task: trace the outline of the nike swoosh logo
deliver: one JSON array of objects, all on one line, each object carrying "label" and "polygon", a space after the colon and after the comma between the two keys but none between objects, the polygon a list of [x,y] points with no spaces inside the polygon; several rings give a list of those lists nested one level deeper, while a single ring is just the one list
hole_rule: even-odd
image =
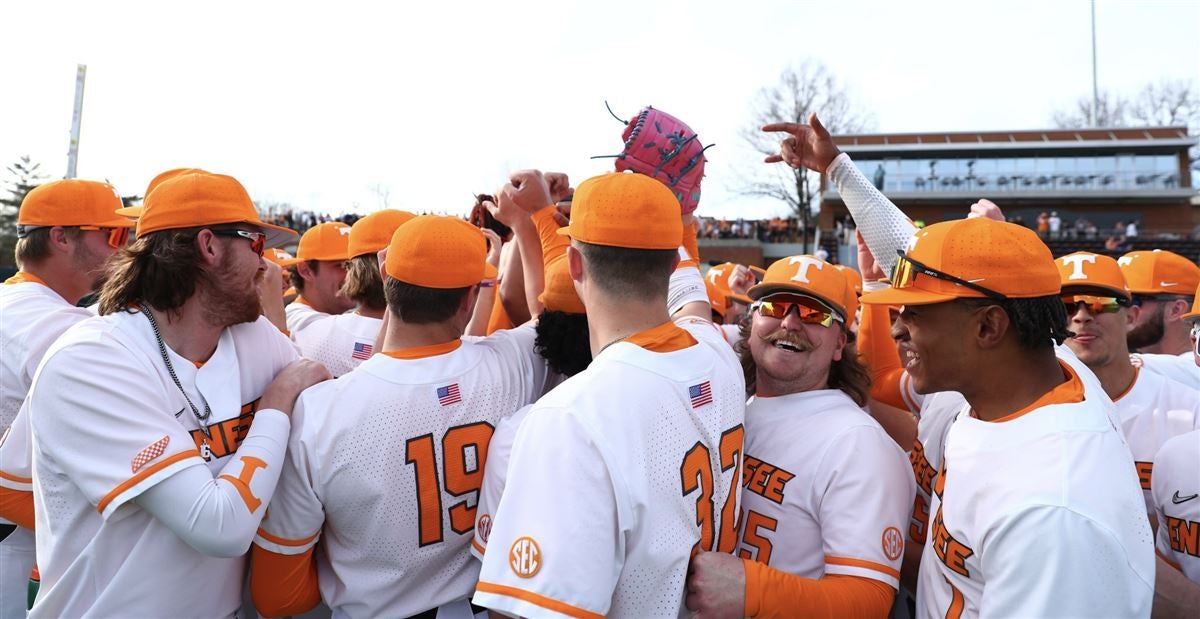
[{"label": "nike swoosh logo", "polygon": [[1176,504],[1180,504],[1196,498],[1200,496],[1200,494],[1195,494],[1185,497],[1181,497],[1178,491],[1175,491],[1172,497],[1172,503]]},{"label": "nike swoosh logo", "polygon": [[185,408],[182,408],[174,414],[174,416],[179,417],[184,412]]},{"label": "nike swoosh logo", "polygon": [[1178,283],[1176,282],[1171,282],[1161,281],[1160,284],[1161,287],[1172,287],[1178,285]]}]

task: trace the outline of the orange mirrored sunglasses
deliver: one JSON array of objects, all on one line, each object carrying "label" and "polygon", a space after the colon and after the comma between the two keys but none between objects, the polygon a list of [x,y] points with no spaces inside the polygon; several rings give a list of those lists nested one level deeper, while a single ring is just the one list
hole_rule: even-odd
[{"label": "orange mirrored sunglasses", "polygon": [[794,307],[801,322],[808,324],[818,324],[824,327],[830,326],[835,320],[841,322],[842,318],[829,309],[822,306],[818,301],[806,297],[786,295],[778,295],[762,299],[751,305],[751,309],[757,311],[762,315],[782,320]]},{"label": "orange mirrored sunglasses", "polygon": [[107,244],[114,248],[120,248],[125,246],[128,242],[131,229],[126,227],[108,228],[93,226],[78,226],[79,230],[96,231],[106,231],[108,234]]}]

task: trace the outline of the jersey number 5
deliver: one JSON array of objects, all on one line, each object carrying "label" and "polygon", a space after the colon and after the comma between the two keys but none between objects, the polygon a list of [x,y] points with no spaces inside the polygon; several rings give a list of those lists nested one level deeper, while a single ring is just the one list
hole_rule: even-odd
[{"label": "jersey number 5", "polygon": [[[737,544],[737,527],[736,498],[741,474],[736,469],[730,473],[730,486],[721,510],[719,534],[714,538],[714,520],[715,504],[713,496],[714,484],[710,450],[701,442],[697,441],[684,457],[680,468],[683,497],[699,491],[696,501],[696,520],[701,532],[701,538],[697,545],[700,549],[709,551],[732,552]],[[741,464],[744,436],[744,427],[739,425],[722,433],[719,446],[720,456],[720,470],[723,475]]]},{"label": "jersey number 5", "polygon": [[[439,481],[434,436],[429,434],[410,439],[406,443],[406,462],[414,467],[418,508],[419,532],[419,546],[443,542],[443,521],[442,490],[454,497],[464,498],[448,508],[451,530],[458,534],[466,534],[473,530],[479,490],[481,486],[487,451],[494,428],[486,421],[450,428],[442,438],[442,475]],[[468,505],[467,495],[474,495],[473,505]],[[473,453],[473,463],[467,459]]]}]

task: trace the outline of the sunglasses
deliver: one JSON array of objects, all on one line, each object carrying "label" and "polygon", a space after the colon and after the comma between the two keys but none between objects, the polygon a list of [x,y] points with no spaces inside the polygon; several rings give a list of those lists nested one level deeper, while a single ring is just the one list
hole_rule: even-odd
[{"label": "sunglasses", "polygon": [[1170,301],[1183,299],[1185,300],[1188,298],[1181,295],[1162,294],[1152,295],[1133,295],[1131,305],[1135,307],[1141,307],[1145,301]]},{"label": "sunglasses", "polygon": [[761,315],[783,320],[794,307],[801,322],[805,324],[813,324],[828,327],[835,321],[842,322],[842,318],[828,308],[820,307],[815,300],[803,297],[786,296],[782,297],[773,297],[757,301],[750,306],[752,311],[756,311]]},{"label": "sunglasses", "polygon": [[78,226],[78,229],[88,231],[106,231],[108,234],[107,244],[111,247],[119,249],[127,244],[130,234],[130,228],[123,227],[113,228],[105,228],[94,226]]},{"label": "sunglasses", "polygon": [[1094,315],[1116,313],[1121,309],[1122,305],[1121,301],[1114,297],[1101,297],[1085,295],[1063,295],[1061,298],[1068,316],[1071,316],[1077,312],[1080,305],[1086,307],[1090,314]]},{"label": "sunglasses", "polygon": [[250,246],[251,250],[261,257],[264,253],[267,234],[262,232],[255,232],[238,229],[230,230],[212,230],[212,233],[217,236],[234,237],[239,237],[250,241]]},{"label": "sunglasses", "polygon": [[1004,301],[1008,298],[1004,295],[974,283],[937,270],[927,266],[909,257],[901,250],[897,250],[898,260],[892,272],[891,283],[892,287],[899,289],[914,287],[918,274],[957,284],[980,293],[995,300]]}]

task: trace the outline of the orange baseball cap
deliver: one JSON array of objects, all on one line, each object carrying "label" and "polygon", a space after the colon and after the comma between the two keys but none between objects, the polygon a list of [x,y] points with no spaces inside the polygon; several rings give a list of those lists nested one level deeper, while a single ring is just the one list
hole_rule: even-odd
[{"label": "orange baseball cap", "polygon": [[263,257],[267,260],[281,266],[286,267],[296,263],[294,256],[288,252],[277,248],[265,249]]},{"label": "orange baseball cap", "polygon": [[1191,296],[1200,284],[1200,266],[1180,255],[1169,251],[1156,249],[1151,251],[1136,251],[1125,254],[1117,260],[1128,284],[1130,291],[1137,295],[1170,295]]},{"label": "orange baseball cap", "polygon": [[102,228],[130,228],[136,225],[134,221],[114,214],[116,210],[122,208],[122,200],[114,187],[104,182],[76,179],[50,181],[29,191],[20,205],[17,220],[19,236],[25,236],[25,231],[39,227],[58,226],[92,226]]},{"label": "orange baseball cap", "polygon": [[118,209],[117,214],[128,217],[139,216],[136,233],[140,236],[163,230],[201,227],[224,224],[246,223],[262,229],[267,235],[267,246],[278,246],[297,234],[292,230],[262,222],[247,192],[237,180],[230,176],[194,171],[178,174],[161,182],[145,197],[143,206]]},{"label": "orange baseball cap", "polygon": [[1192,305],[1191,311],[1181,316],[1181,320],[1190,321],[1200,318],[1200,286],[1198,286]]},{"label": "orange baseball cap", "polygon": [[847,281],[848,285],[846,302],[847,310],[852,317],[856,313],[860,303],[859,300],[863,291],[863,283],[862,278],[858,271],[851,267],[843,265],[832,265],[839,270]]},{"label": "orange baseball cap", "polygon": [[836,312],[848,323],[856,306],[852,307],[847,305],[848,296],[853,296],[853,288],[844,275],[833,265],[812,255],[800,255],[780,259],[769,266],[762,282],[751,288],[748,292],[749,297],[755,301],[777,293],[790,293],[812,298]]},{"label": "orange baseball cap", "polygon": [[391,277],[406,283],[427,288],[444,289],[464,288],[480,284],[486,275],[486,241],[481,230],[458,218],[432,215],[417,216],[398,228],[391,239],[385,262],[385,271]]},{"label": "orange baseball cap", "polygon": [[1008,298],[1031,298],[1058,295],[1061,290],[1058,269],[1049,250],[1033,231],[1022,226],[981,217],[943,222],[927,226],[914,233],[905,253],[908,258],[899,260],[888,289],[864,294],[860,301],[865,304],[906,305],[934,304],[962,298],[988,298],[990,293]]},{"label": "orange baseball cap", "polygon": [[353,258],[366,254],[375,253],[387,247],[393,236],[396,228],[417,216],[413,213],[394,209],[385,209],[368,215],[356,221],[352,226],[349,234],[348,257]]},{"label": "orange baseball cap", "polygon": [[573,197],[570,224],[558,230],[558,234],[589,244],[637,249],[674,250],[678,248],[683,229],[679,211],[679,203],[670,189],[653,177],[634,173],[613,172],[587,179],[577,187]]},{"label": "orange baseball cap", "polygon": [[322,223],[312,227],[302,235],[299,242],[296,256],[288,266],[309,260],[326,261],[344,261],[348,259],[348,247],[351,231],[351,227],[341,222],[334,221]]},{"label": "orange baseball cap", "polygon": [[575,289],[573,281],[570,275],[565,254],[555,257],[545,268],[544,281],[544,289],[539,299],[547,311],[558,311],[571,314],[584,314],[586,310]]},{"label": "orange baseball cap", "polygon": [[727,302],[728,290],[721,288],[706,278],[705,283],[706,291],[712,311],[723,317],[725,316],[727,309]]},{"label": "orange baseball cap", "polygon": [[[154,177],[148,185],[143,196],[148,196],[156,187],[167,180],[186,174],[193,173],[200,173],[209,174],[204,170],[196,168],[176,168],[161,173]],[[143,207],[138,206],[134,207],[128,207],[125,216],[135,218],[139,217]]]},{"label": "orange baseball cap", "polygon": [[1063,294],[1092,294],[1096,292],[1102,292],[1104,296],[1112,295],[1127,301],[1132,297],[1122,271],[1116,260],[1108,256],[1087,252],[1076,252],[1061,257],[1055,260],[1058,267]]}]

